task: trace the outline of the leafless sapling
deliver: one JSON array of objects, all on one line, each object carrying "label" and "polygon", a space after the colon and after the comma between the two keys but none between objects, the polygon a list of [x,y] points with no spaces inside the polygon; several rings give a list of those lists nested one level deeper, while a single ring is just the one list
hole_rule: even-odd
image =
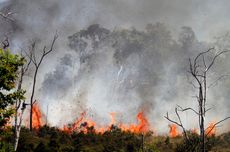
[{"label": "leafless sapling", "polygon": [[31,51],[32,55],[30,56],[27,52],[27,56],[30,57],[31,61],[33,64],[35,68],[33,77],[32,90],[30,100],[30,127],[29,127],[31,132],[33,128],[32,123],[33,120],[32,119],[33,114],[32,109],[33,111],[33,105],[35,104],[36,100],[34,100],[34,97],[36,85],[37,75],[41,64],[44,58],[55,49],[53,49],[54,47],[55,41],[56,41],[58,37],[57,33],[56,33],[51,43],[51,45],[49,49],[48,50],[46,46],[43,47],[42,52],[42,53],[39,59],[37,57],[35,52],[35,48],[36,42],[33,42],[32,45],[32,53]]}]

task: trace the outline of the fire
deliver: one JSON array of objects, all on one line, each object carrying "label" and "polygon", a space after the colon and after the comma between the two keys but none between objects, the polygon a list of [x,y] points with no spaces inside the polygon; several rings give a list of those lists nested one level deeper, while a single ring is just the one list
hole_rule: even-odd
[{"label": "fire", "polygon": [[[90,118],[89,119],[86,113],[87,112],[82,112],[78,118],[74,121],[74,123],[68,125],[64,125],[63,128],[60,129],[64,131],[64,132],[71,133],[75,131],[81,131],[85,133],[86,133],[90,130],[95,132],[96,133],[103,133],[107,131],[111,131],[111,130],[115,125],[123,131],[129,131],[135,133],[148,133],[146,132],[150,131],[150,124],[147,118],[144,113],[145,112],[139,112],[136,117],[137,121],[137,123],[129,124],[117,123],[115,118],[116,114],[117,113],[113,112],[110,113],[111,121],[108,125],[104,126],[103,127],[99,125]],[[33,122],[32,126],[37,129],[44,125],[43,121],[42,120],[43,115],[40,109],[39,104],[35,103],[32,108],[33,116],[32,115]]]},{"label": "fire", "polygon": [[206,134],[208,135],[206,136],[212,136],[216,134],[216,129],[215,122],[211,122],[210,124],[209,122],[209,125],[206,130],[205,133]]},{"label": "fire", "polygon": [[149,131],[150,129],[150,125],[148,120],[143,112],[139,112],[136,117],[136,118],[138,122],[137,126],[136,124],[124,125],[126,124],[120,124],[119,127],[120,128],[124,131],[128,131],[136,133],[145,133]]},{"label": "fire", "polygon": [[170,124],[169,127],[170,128],[169,133],[170,137],[174,138],[175,137],[179,135],[177,128],[178,127],[174,124]]},{"label": "fire", "polygon": [[84,118],[86,114],[86,112],[82,112],[84,113],[81,113],[80,118],[76,119],[76,121],[72,124],[70,125],[72,126],[67,127],[67,125],[64,125],[63,130],[64,131],[70,133],[77,129],[80,125]]},{"label": "fire", "polygon": [[[82,131],[85,133],[89,132],[88,131],[88,128],[93,127],[94,131],[97,133],[103,133],[106,131],[110,131],[116,123],[116,119],[115,118],[116,114],[115,112],[111,112],[110,115],[111,119],[111,123],[108,125],[104,127],[99,127],[99,125],[91,119],[87,118],[86,113],[87,112],[85,112],[81,114],[80,118],[77,119],[73,124],[68,127],[65,124],[62,130],[66,132],[70,133],[74,131]],[[150,124],[148,120],[143,112],[139,112],[136,117],[138,122],[137,124],[131,124],[129,125],[120,123],[118,126],[122,131],[129,131],[135,133],[145,133],[149,131],[150,129]]]},{"label": "fire", "polygon": [[111,121],[110,125],[114,125],[116,122],[115,115],[117,114],[114,112],[112,112],[110,113]]},{"label": "fire", "polygon": [[33,115],[32,116],[33,121],[32,122],[33,129],[34,128],[38,129],[39,128],[43,125],[42,118],[42,113],[38,104],[36,102],[33,106],[32,111]]}]

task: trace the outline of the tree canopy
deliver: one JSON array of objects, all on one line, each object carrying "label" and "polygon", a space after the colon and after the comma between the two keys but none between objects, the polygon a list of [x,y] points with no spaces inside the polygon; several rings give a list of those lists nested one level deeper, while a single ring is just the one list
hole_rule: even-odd
[{"label": "tree canopy", "polygon": [[24,95],[25,91],[23,90],[19,90],[15,89],[18,76],[19,69],[23,64],[25,60],[21,57],[18,55],[12,54],[9,49],[5,50],[4,49],[0,49],[0,129],[9,121],[10,117],[14,114],[14,110],[13,105],[15,101],[20,99],[24,99]]}]

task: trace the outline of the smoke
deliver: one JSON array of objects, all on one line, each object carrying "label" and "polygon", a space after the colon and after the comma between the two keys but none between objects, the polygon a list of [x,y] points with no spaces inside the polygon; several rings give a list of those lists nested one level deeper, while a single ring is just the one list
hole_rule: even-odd
[{"label": "smoke", "polygon": [[[37,89],[35,95],[42,105],[43,112],[49,104],[49,113],[48,120],[53,125],[61,125],[73,119],[84,110],[89,111],[94,119],[103,123],[109,121],[109,112],[122,113],[123,121],[134,121],[136,113],[141,110],[145,112],[156,130],[166,132],[168,123],[163,117],[167,111],[172,112],[176,104],[195,107],[196,103],[193,97],[195,89],[187,82],[188,57],[194,57],[198,52],[203,51],[212,46],[216,46],[221,49],[229,48],[229,35],[225,34],[230,23],[226,18],[228,14],[227,1],[217,2],[184,1],[180,0],[169,2],[164,0],[154,1],[150,0],[142,1],[135,0],[117,1],[98,0],[92,1],[69,0],[68,2],[63,0],[19,0],[5,0],[0,2],[0,8],[2,12],[13,12],[14,22],[4,20],[0,20],[0,38],[7,36],[10,40],[12,49],[16,52],[29,45],[31,40],[36,40],[38,45],[36,50],[38,54],[43,45],[49,45],[55,32],[58,31],[59,37],[55,47],[55,51],[45,59],[39,72]],[[214,108],[207,121],[221,118],[229,113],[228,92],[228,85],[230,81],[226,78],[216,86],[209,90],[209,106]],[[228,73],[229,55],[226,55],[216,62],[217,66],[210,75],[214,79],[220,74]],[[189,128],[195,116],[188,113],[183,118]],[[31,77],[28,77],[25,86],[29,92],[31,88]],[[213,114],[221,108],[224,113]],[[214,35],[221,34],[219,38],[213,39]]]}]

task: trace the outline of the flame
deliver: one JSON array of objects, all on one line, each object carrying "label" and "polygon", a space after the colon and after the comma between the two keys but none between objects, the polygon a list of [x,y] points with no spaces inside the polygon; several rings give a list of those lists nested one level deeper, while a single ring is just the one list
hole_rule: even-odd
[{"label": "flame", "polygon": [[206,130],[205,133],[205,134],[209,134],[206,136],[212,136],[216,134],[216,129],[215,122],[211,122],[210,124],[209,122],[209,125]]},{"label": "flame", "polygon": [[39,129],[37,128],[39,128],[43,125],[42,118],[42,113],[38,104],[36,102],[33,106],[32,111],[33,115],[32,113],[32,120],[33,118],[32,124],[33,128]]},{"label": "flame", "polygon": [[111,112],[110,114],[111,120],[110,126],[116,124],[116,118],[115,120],[116,113],[115,112]]},{"label": "flame", "polygon": [[81,113],[80,118],[77,118],[73,124],[71,124],[71,126],[64,125],[63,129],[62,130],[66,132],[70,133],[77,129],[80,125],[86,114],[86,112],[82,112],[84,113]]},{"label": "flame", "polygon": [[169,127],[170,128],[169,132],[169,136],[173,138],[178,136],[179,134],[177,129],[177,125],[175,124],[170,124]]},{"label": "flame", "polygon": [[143,112],[139,112],[136,117],[138,122],[138,124],[137,125],[133,124],[127,125],[120,124],[119,127],[120,128],[124,131],[129,131],[135,133],[145,133],[149,131],[150,127],[149,121],[147,119],[144,113]]},{"label": "flame", "polygon": [[[116,126],[116,120],[115,118],[116,114],[115,112],[111,112],[110,115],[111,119],[111,123],[107,126],[103,127],[99,127],[94,121],[88,118],[87,119],[86,112],[83,113],[82,112],[80,118],[76,119],[76,120],[73,124],[68,126],[68,128],[66,124],[62,129],[62,130],[68,133],[72,133],[74,131],[81,131],[85,133],[87,133],[89,127],[93,127],[96,134],[97,133],[103,133],[106,131],[111,131],[111,130],[115,124]],[[150,129],[150,124],[148,120],[143,112],[139,112],[136,117],[138,122],[137,124],[131,124],[129,125],[120,123],[118,126],[122,131],[129,131],[135,133],[145,133],[149,131]]]}]

